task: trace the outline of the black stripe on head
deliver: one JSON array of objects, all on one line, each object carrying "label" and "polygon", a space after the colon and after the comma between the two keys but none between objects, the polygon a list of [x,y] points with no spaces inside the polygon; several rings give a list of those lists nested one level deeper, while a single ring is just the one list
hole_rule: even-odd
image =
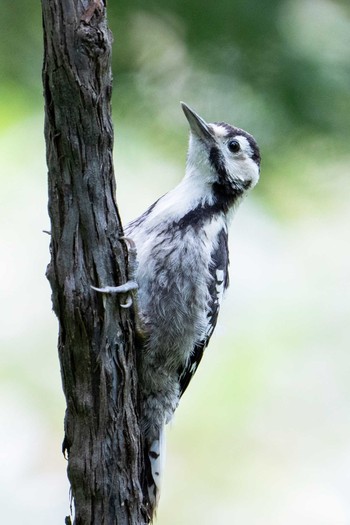
[{"label": "black stripe on head", "polygon": [[236,135],[240,135],[245,137],[247,139],[252,151],[252,159],[258,166],[260,168],[261,157],[259,148],[254,138],[248,133],[243,130],[239,129],[238,128]]},{"label": "black stripe on head", "polygon": [[225,160],[222,155],[218,147],[214,146],[212,146],[210,150],[209,159],[210,162],[213,167],[218,174],[221,181],[224,181],[229,179],[229,177],[227,171],[225,167]]},{"label": "black stripe on head", "polygon": [[216,122],[215,125],[219,126],[224,128],[226,132],[226,138],[232,138],[236,136],[243,136],[247,139],[252,151],[252,159],[258,166],[260,168],[261,157],[259,148],[256,141],[253,136],[248,133],[242,129],[234,127],[224,122]]},{"label": "black stripe on head", "polygon": [[228,202],[228,207],[232,201],[250,187],[251,183],[248,181],[244,182],[233,181],[229,176],[225,166],[225,159],[217,146],[212,146],[209,156],[209,161],[219,176],[218,181],[213,184],[213,189],[217,199]]}]

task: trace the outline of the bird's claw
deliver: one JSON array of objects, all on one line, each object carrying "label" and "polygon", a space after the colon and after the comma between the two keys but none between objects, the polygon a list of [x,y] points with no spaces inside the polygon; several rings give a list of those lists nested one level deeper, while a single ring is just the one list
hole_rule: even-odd
[{"label": "bird's claw", "polygon": [[134,281],[127,281],[127,282],[121,285],[117,286],[108,286],[100,288],[95,286],[91,285],[91,288],[98,292],[106,294],[123,294],[128,293],[138,288],[138,284]]},{"label": "bird's claw", "polygon": [[127,296],[125,304],[120,302],[121,308],[130,308],[133,304],[133,302],[137,302],[137,296],[136,292],[138,288],[138,283],[134,280],[135,278],[137,267],[137,252],[136,247],[134,241],[130,238],[123,236],[119,238],[126,243],[128,251],[128,273],[131,278],[125,283],[121,285],[117,286],[107,286],[99,288],[91,285],[91,288],[97,292],[109,295],[116,294],[124,294]]},{"label": "bird's claw", "polygon": [[132,297],[130,294],[127,298],[127,302],[125,303],[120,303],[120,307],[124,308],[126,309],[131,307],[133,303]]},{"label": "bird's claw", "polygon": [[138,289],[138,284],[134,281],[128,281],[122,285],[116,286],[106,286],[101,288],[91,285],[91,288],[97,292],[109,295],[118,294],[127,294],[127,299],[126,303],[120,303],[121,308],[130,308],[133,303],[132,296],[130,292],[132,292]]}]

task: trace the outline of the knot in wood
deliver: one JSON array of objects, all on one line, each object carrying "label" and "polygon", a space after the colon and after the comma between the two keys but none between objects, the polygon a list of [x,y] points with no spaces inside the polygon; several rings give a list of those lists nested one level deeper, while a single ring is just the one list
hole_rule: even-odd
[{"label": "knot in wood", "polygon": [[94,58],[104,55],[109,48],[108,45],[108,34],[106,31],[102,31],[100,27],[95,27],[82,21],[81,22],[76,34],[80,44],[81,51],[89,57]]}]

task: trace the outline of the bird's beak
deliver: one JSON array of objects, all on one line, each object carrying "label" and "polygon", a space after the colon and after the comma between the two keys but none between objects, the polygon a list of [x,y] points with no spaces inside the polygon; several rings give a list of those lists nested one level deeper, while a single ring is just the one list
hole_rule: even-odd
[{"label": "bird's beak", "polygon": [[204,120],[187,105],[183,102],[181,102],[182,108],[190,126],[191,131],[201,139],[206,142],[210,141],[212,142],[214,138],[213,134],[208,125]]}]

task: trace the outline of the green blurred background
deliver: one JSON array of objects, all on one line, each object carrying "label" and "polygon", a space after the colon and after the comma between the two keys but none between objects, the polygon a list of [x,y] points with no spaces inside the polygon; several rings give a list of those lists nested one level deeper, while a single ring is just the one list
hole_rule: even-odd
[{"label": "green blurred background", "polygon": [[[261,525],[350,525],[350,409],[349,262],[350,8],[348,0],[221,0],[210,2],[177,0],[118,2],[109,1],[109,22],[115,38],[113,59],[114,83],[115,160],[118,204],[125,222],[143,211],[150,203],[173,186],[183,175],[189,130],[178,102],[184,100],[209,121],[225,120],[253,133],[261,147],[263,159],[260,183],[240,209],[231,230],[231,286],[223,306],[218,327],[196,377],[187,392],[168,433],[168,456],[158,523],[162,525],[218,524]],[[0,21],[0,147],[1,287],[0,482],[1,522],[15,524],[61,524],[70,507],[65,462],[60,453],[64,410],[56,348],[57,321],[51,311],[50,290],[44,275],[48,257],[48,238],[41,230],[48,229],[46,175],[41,76],[42,48],[40,3],[19,0],[2,5]]]}]

